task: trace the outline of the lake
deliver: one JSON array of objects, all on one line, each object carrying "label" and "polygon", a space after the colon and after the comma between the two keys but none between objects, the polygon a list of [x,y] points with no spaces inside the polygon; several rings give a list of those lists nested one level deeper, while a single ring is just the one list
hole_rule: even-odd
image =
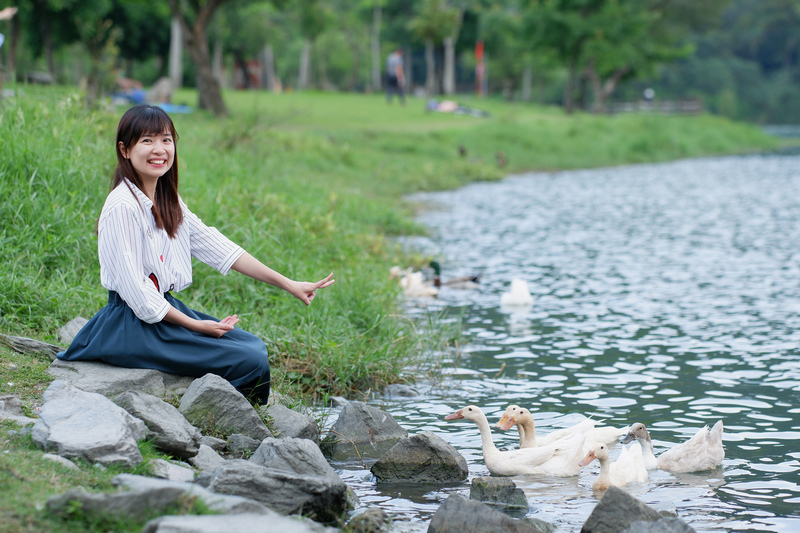
[{"label": "lake", "polygon": [[[408,313],[422,319],[429,313],[462,324],[466,340],[457,354],[444,354],[444,381],[418,383],[419,397],[378,397],[368,402],[391,413],[411,434],[430,430],[457,448],[469,463],[470,477],[489,475],[482,458],[478,428],[469,421],[445,421],[443,417],[468,404],[480,406],[493,426],[509,403],[530,408],[540,434],[571,425],[587,415],[619,428],[640,421],[649,428],[657,454],[694,434],[700,427],[724,420],[725,464],[715,471],[679,475],[653,470],[647,482],[628,485],[625,490],[656,509],[672,511],[698,531],[800,531],[800,233],[800,156],[765,155],[688,160],[659,164],[513,176],[499,182],[474,184],[456,191],[416,195],[411,199],[424,205],[420,218],[432,235],[409,243],[441,261],[444,279],[483,271],[479,290],[443,289],[437,299],[408,301]],[[365,506],[379,506],[395,516],[394,531],[426,531],[431,516],[450,493],[469,494],[469,482],[449,487],[394,488],[377,484],[369,471],[356,464],[334,465]],[[578,531],[598,501],[590,486],[600,469],[596,461],[572,478],[513,477],[529,498],[530,516],[553,523],[559,531]],[[508,308],[499,303],[514,277],[525,280],[534,299],[530,307]],[[517,433],[493,431],[497,446],[516,447]]]}]

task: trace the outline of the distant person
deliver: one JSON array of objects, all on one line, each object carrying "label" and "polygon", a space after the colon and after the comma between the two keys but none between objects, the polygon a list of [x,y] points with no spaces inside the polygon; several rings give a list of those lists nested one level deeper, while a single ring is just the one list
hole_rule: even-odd
[{"label": "distant person", "polygon": [[332,274],[317,282],[294,281],[267,267],[217,230],[204,224],[185,204],[178,191],[177,133],[169,115],[160,107],[141,104],[126,111],[118,125],[115,147],[118,165],[113,175],[111,188],[98,219],[98,251],[101,283],[108,291],[108,302],[78,333],[67,350],[57,354],[58,359],[70,361],[99,361],[126,368],[153,369],[184,376],[201,377],[209,373],[221,376],[256,403],[267,403],[270,387],[270,368],[265,343],[255,335],[236,327],[237,315],[227,316],[221,320],[190,308],[172,295],[192,284],[192,260],[197,259],[225,274],[232,270],[281,289],[310,306],[317,290],[333,285]]},{"label": "distant person", "polygon": [[398,48],[388,56],[386,65],[387,75],[386,92],[387,90],[387,103],[391,103],[394,93],[397,93],[399,99],[404,106],[405,104],[405,98],[404,93],[405,79],[403,65],[402,51]]},{"label": "distant person", "polygon": [[[16,14],[19,8],[11,6],[0,10],[0,21],[12,19],[15,14]],[[0,33],[0,49],[4,42],[5,38],[4,34]],[[0,71],[0,90],[2,90],[3,75]],[[0,91],[0,97],[2,97],[2,93]]]}]

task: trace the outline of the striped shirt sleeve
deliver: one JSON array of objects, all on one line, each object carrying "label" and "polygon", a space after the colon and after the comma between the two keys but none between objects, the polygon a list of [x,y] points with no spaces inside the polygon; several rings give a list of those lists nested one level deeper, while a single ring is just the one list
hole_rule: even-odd
[{"label": "striped shirt sleeve", "polygon": [[98,225],[98,249],[101,268],[101,276],[121,297],[141,320],[148,323],[160,322],[169,311],[170,305],[143,271],[143,237],[147,230],[141,226],[140,217],[135,211],[138,207],[122,203],[117,203],[104,210]]},{"label": "striped shirt sleeve", "polygon": [[228,273],[235,262],[244,252],[243,248],[234,243],[215,228],[207,226],[195,214],[191,212],[185,204],[181,202],[183,209],[184,219],[183,224],[187,225],[189,232],[191,256],[214,268],[224,275]]}]

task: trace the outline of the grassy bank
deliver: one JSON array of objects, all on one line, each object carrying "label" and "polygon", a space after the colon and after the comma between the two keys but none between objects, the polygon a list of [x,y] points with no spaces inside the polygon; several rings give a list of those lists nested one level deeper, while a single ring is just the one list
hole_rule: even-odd
[{"label": "grassy bank", "polygon": [[[396,283],[388,279],[389,266],[414,261],[393,243],[394,236],[420,231],[403,196],[416,191],[453,188],[475,180],[494,180],[513,172],[605,166],[771,149],[779,143],[756,128],[707,116],[690,117],[565,115],[558,110],[492,101],[463,101],[491,113],[487,119],[424,112],[424,101],[411,99],[407,107],[387,106],[380,95],[234,93],[226,95],[233,116],[219,121],[200,112],[173,116],[181,137],[178,146],[183,197],[199,216],[272,266],[292,277],[315,280],[334,270],[338,283],[320,294],[309,309],[287,295],[234,273],[225,278],[200,263],[196,266],[194,284],[180,295],[188,304],[218,316],[239,313],[242,326],[264,338],[270,350],[277,389],[309,396],[351,393],[395,381],[426,363],[424,355],[431,346],[445,344],[452,332],[428,327],[439,335],[422,335],[399,312]],[[123,110],[88,112],[72,90],[61,88],[26,88],[24,97],[0,102],[0,250],[6,267],[0,270],[0,332],[55,342],[57,329],[76,315],[89,317],[105,303],[106,291],[100,287],[94,228],[115,163],[113,146],[116,123]],[[65,520],[49,516],[35,505],[74,486],[110,491],[114,470],[102,471],[83,464],[77,472],[46,462],[28,436],[8,432],[14,424],[1,423],[0,434],[0,531],[140,531],[143,522],[96,521],[77,512]],[[49,361],[0,348],[0,394],[18,394],[30,414],[50,380],[46,372]],[[195,95],[182,91],[175,102],[195,103]],[[187,508],[175,512],[204,512]]]},{"label": "grassy bank", "polygon": [[[307,394],[344,394],[396,380],[424,349],[412,326],[397,314],[397,286],[386,277],[390,265],[407,261],[391,237],[416,231],[412,208],[401,197],[415,191],[453,188],[475,180],[494,180],[512,172],[602,166],[769,149],[778,143],[754,127],[708,116],[687,117],[648,115],[601,116],[565,115],[559,110],[494,101],[463,101],[490,113],[489,119],[425,112],[423,99],[410,99],[407,106],[387,105],[381,95],[323,94],[273,94],[238,92],[225,95],[232,113],[229,119],[216,120],[202,112],[173,115],[178,130],[182,195],[197,214],[276,269],[298,279],[316,280],[333,270],[337,285],[324,291],[308,309],[289,296],[234,273],[224,279],[205,265],[197,265],[194,285],[180,295],[190,305],[219,316],[239,313],[241,326],[263,337],[270,348],[278,388],[298,389]],[[2,254],[8,266],[0,275],[0,332],[55,342],[56,329],[77,315],[89,317],[105,303],[106,291],[100,287],[94,228],[114,164],[113,142],[116,123],[123,110],[88,112],[73,91],[62,88],[26,88],[22,97],[0,102],[0,185],[4,200],[0,209]],[[196,95],[180,91],[174,101],[195,103]]]}]

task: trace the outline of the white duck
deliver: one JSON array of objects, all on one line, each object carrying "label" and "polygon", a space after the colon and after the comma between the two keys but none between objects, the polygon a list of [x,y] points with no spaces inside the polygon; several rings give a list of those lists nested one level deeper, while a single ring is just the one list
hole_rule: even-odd
[{"label": "white duck", "polygon": [[494,444],[492,438],[489,423],[484,413],[477,406],[469,405],[451,414],[446,416],[444,420],[465,419],[473,421],[478,427],[481,435],[483,456],[486,466],[492,474],[502,476],[525,475],[532,474],[565,477],[576,475],[581,471],[578,463],[583,455],[584,436],[575,435],[573,439],[564,440],[559,443],[530,448],[507,451],[499,451]]},{"label": "white duck", "polygon": [[600,473],[592,485],[593,490],[599,491],[605,490],[612,485],[621,487],[633,482],[645,482],[648,478],[648,472],[643,459],[641,445],[637,441],[628,448],[623,447],[617,460],[613,462],[610,461],[608,448],[606,444],[596,445],[578,465],[585,466],[597,459],[600,463]]},{"label": "white duck", "polygon": [[520,448],[526,448],[549,444],[577,434],[585,435],[587,443],[610,443],[614,442],[627,432],[628,428],[616,428],[609,426],[595,427],[595,420],[587,418],[570,427],[556,430],[541,437],[536,437],[534,418],[528,409],[513,405],[509,405],[504,414],[496,426],[502,430],[508,430],[516,423],[520,436]]},{"label": "white duck", "polygon": [[401,269],[394,265],[390,270],[390,279],[399,278],[399,282],[405,296],[410,298],[429,297],[436,297],[440,290],[424,279],[422,272],[415,272],[410,269]]},{"label": "white duck", "polygon": [[501,305],[512,307],[524,307],[532,305],[533,299],[529,291],[527,283],[525,280],[518,278],[514,278],[511,282],[510,290],[508,292],[501,294]]},{"label": "white duck", "polygon": [[722,440],[723,430],[723,424],[720,420],[709,430],[707,425],[702,428],[692,437],[688,441],[676,445],[661,454],[656,458],[654,454],[652,442],[649,433],[644,424],[640,423],[633,424],[627,435],[622,440],[623,444],[635,439],[642,445],[645,463],[649,470],[659,469],[677,473],[686,472],[694,472],[714,469],[721,464],[725,456]]}]

